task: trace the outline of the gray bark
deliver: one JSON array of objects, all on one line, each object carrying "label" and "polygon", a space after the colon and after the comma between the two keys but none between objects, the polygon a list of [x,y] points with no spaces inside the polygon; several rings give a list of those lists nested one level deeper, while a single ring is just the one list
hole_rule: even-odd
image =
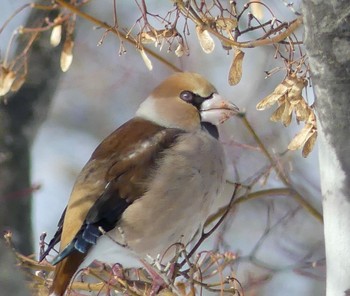
[{"label": "gray bark", "polygon": [[[43,34],[34,46],[29,58],[29,71],[27,81],[19,91],[8,98],[8,103],[0,102],[0,155],[2,156],[0,168],[0,232],[10,229],[13,233],[13,241],[18,251],[24,254],[29,254],[33,252],[31,217],[31,200],[30,159],[30,147],[38,128],[45,118],[57,85],[60,73],[59,60],[60,48],[53,49],[50,45],[48,34]],[[32,26],[42,18],[42,12],[38,10],[32,10],[27,22],[28,26]],[[20,38],[17,49],[18,53],[26,43]]]},{"label": "gray bark", "polygon": [[306,37],[305,42],[310,63],[316,100],[316,110],[318,118],[320,170],[321,176],[321,186],[323,198],[324,225],[327,265],[327,295],[348,295],[350,291],[350,164],[350,97],[350,6],[348,0],[317,1],[303,0],[303,9]]},{"label": "gray bark", "polygon": [[0,295],[4,295],[29,296],[29,293],[25,287],[24,282],[24,276],[19,268],[20,267],[15,266],[15,260],[13,255],[7,246],[5,246],[4,242],[0,240],[0,285],[1,289],[0,291]]}]

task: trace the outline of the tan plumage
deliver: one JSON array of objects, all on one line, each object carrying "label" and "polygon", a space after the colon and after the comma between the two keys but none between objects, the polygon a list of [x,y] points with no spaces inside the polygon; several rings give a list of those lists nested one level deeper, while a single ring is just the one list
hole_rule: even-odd
[{"label": "tan plumage", "polygon": [[[224,121],[237,112],[237,107],[218,96],[214,87],[201,76],[194,73],[179,73],[171,76],[158,86],[140,106],[135,117],[116,130],[98,146],[76,180],[68,205],[59,224],[59,228],[46,253],[60,240],[60,253],[53,261],[57,265],[50,293],[54,295],[63,295],[71,279],[79,266],[88,265],[93,259],[106,260],[115,263],[123,259],[121,254],[126,252],[136,262],[148,254],[155,256],[162,253],[172,244],[180,241],[185,244],[189,243],[195,233],[203,224],[208,214],[212,202],[218,194],[224,180],[224,156],[222,148],[216,138],[217,132],[216,125]],[[108,235],[101,235],[101,227]]]}]

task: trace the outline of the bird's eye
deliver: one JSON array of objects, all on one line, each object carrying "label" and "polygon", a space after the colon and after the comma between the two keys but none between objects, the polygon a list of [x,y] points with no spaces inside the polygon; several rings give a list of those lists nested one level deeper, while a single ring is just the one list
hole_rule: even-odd
[{"label": "bird's eye", "polygon": [[193,98],[193,93],[192,93],[189,91],[182,91],[180,95],[180,98],[185,101],[187,102],[191,102]]}]

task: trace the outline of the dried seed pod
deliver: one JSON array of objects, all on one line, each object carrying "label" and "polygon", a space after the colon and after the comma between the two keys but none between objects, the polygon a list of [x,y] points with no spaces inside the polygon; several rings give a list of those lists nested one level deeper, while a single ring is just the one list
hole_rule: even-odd
[{"label": "dried seed pod", "polygon": [[181,293],[178,294],[182,295],[186,295],[187,294],[186,291],[186,285],[182,282],[177,282],[176,285],[177,290]]},{"label": "dried seed pod", "polygon": [[282,103],[275,111],[270,118],[270,120],[276,122],[281,121],[283,113],[284,113],[285,107],[285,103]]},{"label": "dried seed pod", "polygon": [[294,150],[298,149],[302,147],[309,137],[311,137],[314,131],[313,130],[313,125],[308,123],[303,128],[292,140],[289,144],[288,147],[289,150]]},{"label": "dried seed pod", "polygon": [[2,67],[0,77],[0,96],[2,96],[8,93],[11,89],[11,87],[13,83],[16,78],[16,72],[8,69],[4,67]]},{"label": "dried seed pod", "polygon": [[17,77],[13,83],[11,87],[11,91],[14,92],[18,91],[23,85],[26,80],[26,75],[22,75],[18,77]]},{"label": "dried seed pod", "polygon": [[302,96],[302,90],[307,84],[307,80],[302,77],[299,77],[294,73],[287,76],[275,89],[272,94],[269,95],[259,102],[256,107],[259,110],[263,110],[271,106],[277,102],[279,106],[273,114],[270,119],[275,122],[280,121],[287,127],[291,122],[293,111],[296,115],[297,122],[304,121],[305,125],[288,145],[288,150],[295,150],[303,147],[302,154],[305,158],[310,153],[314,146],[317,136],[316,116],[313,111],[306,102]]},{"label": "dried seed pod", "polygon": [[310,113],[312,112],[311,109],[304,100],[305,99],[303,99],[298,102],[298,103],[294,105],[294,111],[296,115],[296,118],[298,122],[302,121],[306,121],[309,117]]},{"label": "dried seed pod", "polygon": [[300,100],[304,100],[302,96],[302,91],[305,86],[305,79],[294,76],[295,77],[290,77],[289,81],[291,82],[291,87],[289,91],[288,92],[288,98],[290,102],[297,102]]},{"label": "dried seed pod", "polygon": [[142,44],[145,44],[156,43],[156,45],[164,41],[164,39],[165,39],[178,36],[178,32],[174,28],[172,29],[152,30],[142,32],[138,34],[138,41],[139,39]]},{"label": "dried seed pod", "polygon": [[175,51],[175,55],[178,57],[182,57],[184,53],[184,48],[182,44],[180,43],[177,47]]},{"label": "dried seed pod", "polygon": [[230,68],[229,73],[228,81],[230,85],[234,85],[238,84],[242,77],[242,65],[244,56],[244,52],[236,48],[234,56],[233,61]]},{"label": "dried seed pod", "polygon": [[228,51],[232,49],[232,45],[229,43],[225,41],[221,41],[222,48],[225,50],[229,50]]},{"label": "dried seed pod", "polygon": [[256,108],[259,110],[263,110],[273,105],[277,101],[281,103],[286,99],[292,104],[298,104],[299,101],[305,101],[301,95],[302,91],[306,84],[306,80],[303,78],[298,78],[294,73],[282,81],[282,83],[277,86],[273,92],[273,93],[266,97],[257,104]]},{"label": "dried seed pod", "polygon": [[[157,295],[162,296],[176,296],[178,295],[166,288],[162,290],[158,293],[157,294]],[[185,295],[187,296],[188,294],[182,294],[185,296]]]},{"label": "dried seed pod", "polygon": [[316,121],[316,116],[312,109],[310,107],[310,111],[311,111],[308,118],[306,122],[312,124],[313,124],[314,127],[317,128]]},{"label": "dried seed pod", "polygon": [[303,129],[295,136],[289,144],[288,147],[289,150],[296,150],[301,148],[307,140],[312,134],[312,126],[310,125],[305,125]]},{"label": "dried seed pod", "polygon": [[288,126],[291,122],[292,117],[292,113],[293,109],[289,101],[287,100],[285,100],[285,106],[284,111],[282,115],[281,121],[284,126]]},{"label": "dried seed pod", "polygon": [[50,38],[50,44],[54,47],[58,46],[60,44],[62,35],[62,25],[57,25],[53,27]]},{"label": "dried seed pod", "polygon": [[215,24],[217,28],[225,30],[229,32],[233,31],[238,25],[237,19],[235,18],[225,18],[221,17],[223,18],[218,18],[215,20]]},{"label": "dried seed pod", "polygon": [[147,32],[142,32],[138,34],[138,41],[139,39],[142,44],[149,44],[153,43],[157,41],[157,37],[155,36],[154,32],[150,31],[145,31]]},{"label": "dried seed pod", "polygon": [[212,52],[214,50],[215,46],[215,45],[214,41],[207,30],[203,30],[200,26],[197,26],[196,29],[198,39],[201,47],[204,52],[208,54]]},{"label": "dried seed pod", "polygon": [[272,93],[263,99],[257,104],[256,109],[259,110],[263,110],[269,107],[270,107],[278,101],[283,101],[285,98],[286,93],[287,95],[288,88],[282,83],[278,85]]},{"label": "dried seed pod", "polygon": [[308,138],[304,145],[303,149],[302,150],[302,155],[305,159],[313,149],[314,146],[317,138],[317,131],[314,131],[312,135]]},{"label": "dried seed pod", "polygon": [[61,70],[64,72],[68,71],[72,63],[73,57],[73,50],[74,44],[73,40],[69,39],[67,39],[64,44],[62,49],[60,62]]},{"label": "dried seed pod", "polygon": [[146,53],[143,48],[139,50],[140,53],[143,60],[145,64],[149,71],[150,69],[150,72],[153,68],[152,62],[151,61],[148,57]]},{"label": "dried seed pod", "polygon": [[252,13],[257,19],[262,20],[264,16],[263,9],[263,8],[262,4],[258,3],[259,2],[261,1],[259,0],[258,1],[252,2],[250,5]]}]

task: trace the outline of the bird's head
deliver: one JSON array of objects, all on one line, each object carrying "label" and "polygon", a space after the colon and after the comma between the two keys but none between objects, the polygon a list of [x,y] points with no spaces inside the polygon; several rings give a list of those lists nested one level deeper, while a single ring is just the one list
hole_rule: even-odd
[{"label": "bird's head", "polygon": [[217,92],[214,86],[203,77],[196,73],[185,72],[183,73],[177,73],[172,75],[166,79],[158,86],[153,91],[140,106],[136,113],[136,116],[149,120],[159,125],[171,128],[179,128],[188,131],[193,131],[200,128],[202,122],[208,122],[215,125],[222,123],[229,118],[238,112],[238,108],[232,103],[222,98]]}]

